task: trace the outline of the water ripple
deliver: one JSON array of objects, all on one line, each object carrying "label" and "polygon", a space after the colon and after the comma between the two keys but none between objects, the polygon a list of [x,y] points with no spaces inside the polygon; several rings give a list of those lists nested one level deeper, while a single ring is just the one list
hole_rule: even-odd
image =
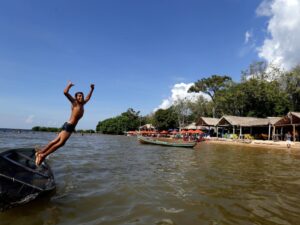
[{"label": "water ripple", "polygon": [[[64,147],[60,149],[48,158],[56,179],[57,189],[55,194],[0,214],[0,225],[28,224],[63,225],[75,224],[90,225],[107,224],[111,225],[124,224],[154,224],[159,225],[182,224],[186,225],[193,224],[240,224],[244,225],[261,224],[265,225],[284,224],[297,224],[300,220],[299,192],[300,188],[300,178],[299,155],[276,150],[257,149],[237,146],[214,145],[202,143],[199,150],[163,147],[150,145],[140,145],[135,138],[116,136],[88,135],[83,136],[74,134]],[[0,132],[0,151],[11,148],[43,146],[56,135],[52,133],[18,132]]]}]

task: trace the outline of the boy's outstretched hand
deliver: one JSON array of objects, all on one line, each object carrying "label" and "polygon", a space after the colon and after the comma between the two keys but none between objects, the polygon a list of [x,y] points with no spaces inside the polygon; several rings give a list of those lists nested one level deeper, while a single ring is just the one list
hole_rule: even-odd
[{"label": "boy's outstretched hand", "polygon": [[94,89],[94,86],[96,85],[92,84],[90,85],[91,89]]},{"label": "boy's outstretched hand", "polygon": [[68,86],[71,87],[75,85],[70,81],[68,81]]}]

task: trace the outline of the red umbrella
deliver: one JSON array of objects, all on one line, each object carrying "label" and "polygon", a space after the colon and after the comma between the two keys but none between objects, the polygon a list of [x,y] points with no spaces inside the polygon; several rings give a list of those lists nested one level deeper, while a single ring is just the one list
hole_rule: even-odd
[{"label": "red umbrella", "polygon": [[141,134],[149,134],[149,131],[145,130],[140,131]]},{"label": "red umbrella", "polygon": [[201,134],[204,133],[200,130],[198,129],[193,132],[195,133]]},{"label": "red umbrella", "polygon": [[154,130],[149,133],[156,134],[159,132]]},{"label": "red umbrella", "polygon": [[164,130],[159,133],[161,134],[168,134],[168,131]]}]

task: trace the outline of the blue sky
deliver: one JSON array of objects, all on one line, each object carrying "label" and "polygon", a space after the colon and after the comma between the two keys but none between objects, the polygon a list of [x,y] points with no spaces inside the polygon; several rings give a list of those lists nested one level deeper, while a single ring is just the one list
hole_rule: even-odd
[{"label": "blue sky", "polygon": [[[81,1],[77,0],[51,1],[0,1],[0,127],[15,128],[30,128],[34,126],[61,126],[70,116],[70,104],[62,93],[69,79],[75,84],[70,93],[77,91],[88,92],[90,83],[95,83],[95,91],[92,99],[86,106],[86,113],[77,128],[94,129],[99,121],[119,114],[131,107],[145,115],[161,104],[162,100],[169,97],[173,86],[178,83],[190,83],[213,74],[230,75],[234,80],[239,81],[241,72],[252,62],[259,59],[256,47],[261,45],[266,38],[268,17],[259,17],[256,11],[262,0],[204,0],[200,1],[156,0],[131,0]],[[251,40],[245,41],[247,31]]]}]

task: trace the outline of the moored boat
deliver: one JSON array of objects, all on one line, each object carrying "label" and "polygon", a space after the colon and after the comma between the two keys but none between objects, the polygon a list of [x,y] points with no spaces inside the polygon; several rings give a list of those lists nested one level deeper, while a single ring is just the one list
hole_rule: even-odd
[{"label": "moored boat", "polygon": [[35,199],[39,196],[52,191],[56,188],[53,174],[49,165],[44,161],[38,168],[35,164],[35,150],[32,148],[28,149],[13,149],[0,153],[0,211],[6,210],[12,207],[24,204]]},{"label": "moored boat", "polygon": [[192,141],[185,141],[178,139],[164,138],[148,137],[142,136],[138,136],[138,139],[141,143],[146,144],[153,144],[166,146],[177,147],[184,147],[191,148],[195,146],[196,144],[196,142]]}]

